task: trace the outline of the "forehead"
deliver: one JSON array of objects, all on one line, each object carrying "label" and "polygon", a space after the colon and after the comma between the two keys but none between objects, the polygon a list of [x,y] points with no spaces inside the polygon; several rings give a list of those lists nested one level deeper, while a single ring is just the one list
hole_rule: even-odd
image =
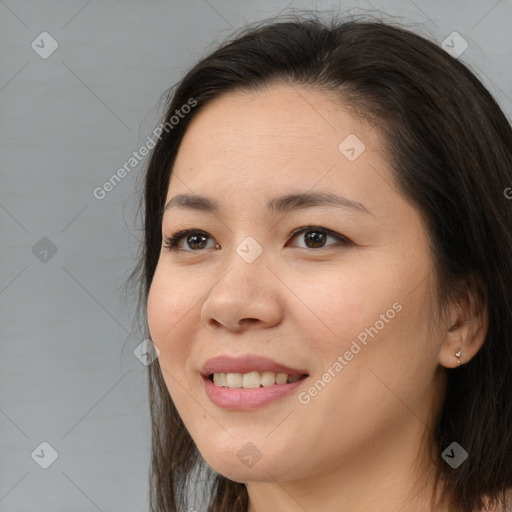
[{"label": "forehead", "polygon": [[335,96],[299,86],[280,85],[259,91],[236,91],[223,94],[203,107],[192,120],[181,142],[171,175],[167,199],[178,193],[209,195],[213,192],[222,201],[228,201],[238,194],[248,197],[262,195],[269,197],[287,193],[291,188],[312,189],[341,193],[360,202],[366,201],[373,190],[388,193],[393,180],[385,154],[381,137],[377,129],[356,115]]},{"label": "forehead", "polygon": [[379,137],[377,131],[351,112],[350,105],[344,103],[333,93],[321,93],[315,90],[295,85],[276,85],[259,91],[233,91],[225,93],[208,103],[195,115],[186,132],[182,146],[192,141],[207,146],[217,146],[220,142],[223,148],[231,148],[244,147],[256,151],[264,145],[268,148],[280,146],[285,148],[287,140],[292,143],[299,139],[305,144],[309,140],[323,150],[327,150],[331,142],[354,131],[365,132],[364,137],[375,143]]}]

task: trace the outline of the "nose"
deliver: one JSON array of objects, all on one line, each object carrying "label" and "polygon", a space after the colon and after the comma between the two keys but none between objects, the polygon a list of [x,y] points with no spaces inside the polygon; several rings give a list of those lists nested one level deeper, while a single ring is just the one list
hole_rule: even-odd
[{"label": "nose", "polygon": [[246,330],[267,328],[275,326],[281,322],[283,315],[283,303],[278,287],[280,283],[266,265],[263,255],[253,262],[249,264],[236,254],[230,259],[231,264],[226,272],[216,282],[209,291],[201,309],[201,319],[207,327],[213,330],[224,329],[234,332],[242,332]]}]

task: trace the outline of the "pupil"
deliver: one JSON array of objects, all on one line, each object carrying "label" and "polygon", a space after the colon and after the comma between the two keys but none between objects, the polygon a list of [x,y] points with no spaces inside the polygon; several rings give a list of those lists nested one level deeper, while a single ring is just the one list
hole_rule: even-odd
[{"label": "pupil", "polygon": [[307,245],[310,247],[321,247],[325,242],[325,233],[314,231],[310,231],[306,233],[307,241],[312,243],[311,244],[313,245]]},{"label": "pupil", "polygon": [[[194,244],[198,243],[199,247],[195,247],[200,249],[203,248],[206,242],[205,241],[206,237],[202,235],[192,235],[188,237],[187,242],[189,246],[190,247],[194,249]],[[198,239],[203,239],[202,241],[198,241]]]}]

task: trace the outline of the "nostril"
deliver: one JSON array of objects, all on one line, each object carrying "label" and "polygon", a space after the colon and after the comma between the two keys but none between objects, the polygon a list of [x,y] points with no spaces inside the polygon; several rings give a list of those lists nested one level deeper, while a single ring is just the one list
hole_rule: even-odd
[{"label": "nostril", "polygon": [[245,318],[240,321],[240,324],[251,324],[259,322],[259,319],[255,318]]}]

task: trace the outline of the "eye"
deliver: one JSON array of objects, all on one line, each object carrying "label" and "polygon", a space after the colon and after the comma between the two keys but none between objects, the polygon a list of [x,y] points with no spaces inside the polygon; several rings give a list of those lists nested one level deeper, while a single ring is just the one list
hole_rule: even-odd
[{"label": "eye", "polygon": [[[201,230],[194,230],[190,229],[177,232],[172,235],[164,238],[164,247],[171,251],[178,250],[193,252],[203,249],[207,249],[211,248],[220,249],[220,245],[215,243],[209,234]],[[351,242],[346,238],[328,229],[315,226],[306,226],[293,231],[290,235],[292,239],[296,238],[302,234],[302,239],[305,245],[298,247],[309,249],[315,249],[327,247],[334,244],[349,245]],[[325,244],[329,238],[333,239],[335,243]],[[210,240],[210,246],[207,245]]]},{"label": "eye", "polygon": [[343,245],[349,245],[351,242],[346,238],[325,228],[314,226],[308,226],[297,230],[291,233],[292,238],[295,238],[302,234],[302,239],[305,245],[299,247],[308,249],[323,248],[334,244],[325,244],[329,238],[334,239],[336,243]]},{"label": "eye", "polygon": [[[214,244],[213,239],[209,248],[207,245],[207,241],[210,237],[206,232],[199,230],[182,230],[184,231],[179,231],[170,236],[165,238],[164,243],[164,247],[170,250],[196,251],[200,249],[211,248],[220,248],[220,244]],[[188,249],[183,248],[182,240],[188,247]]]}]

